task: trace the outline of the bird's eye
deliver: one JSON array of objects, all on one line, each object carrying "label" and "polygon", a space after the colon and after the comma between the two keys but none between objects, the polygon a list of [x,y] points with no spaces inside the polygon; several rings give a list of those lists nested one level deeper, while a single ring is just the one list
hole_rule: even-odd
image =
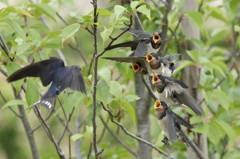
[{"label": "bird's eye", "polygon": [[164,67],[165,66],[168,64],[164,63]]},{"label": "bird's eye", "polygon": [[174,63],[171,63],[170,66],[174,66]]}]

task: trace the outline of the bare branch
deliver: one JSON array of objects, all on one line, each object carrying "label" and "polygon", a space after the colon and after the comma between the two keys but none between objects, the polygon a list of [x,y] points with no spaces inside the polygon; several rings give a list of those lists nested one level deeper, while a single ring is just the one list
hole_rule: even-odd
[{"label": "bare branch", "polygon": [[49,127],[45,121],[44,120],[40,112],[37,107],[34,107],[34,111],[36,115],[40,121],[47,135],[50,140],[54,145],[55,148],[58,154],[59,158],[63,159],[67,159],[66,158],[65,154],[58,144],[55,138],[51,132]]},{"label": "bare branch", "polygon": [[125,134],[141,142],[142,142],[150,147],[154,149],[161,154],[167,157],[169,157],[169,155],[165,152],[160,149],[151,143],[135,135],[130,132],[125,128],[124,129],[123,125],[112,118],[112,114],[111,111],[106,108],[102,102],[101,104],[103,109],[107,112],[108,112],[109,115],[111,119],[111,121],[121,128]]},{"label": "bare branch", "polygon": [[187,142],[195,152],[200,159],[206,159],[201,151],[191,139],[189,139],[189,137],[181,130],[180,129],[181,134]]},{"label": "bare branch", "polygon": [[109,132],[119,143],[120,144],[127,150],[136,158],[138,158],[138,154],[135,152],[122,141],[113,131],[109,128],[107,124],[104,120],[102,116],[99,116],[99,117],[102,122],[104,126]]}]

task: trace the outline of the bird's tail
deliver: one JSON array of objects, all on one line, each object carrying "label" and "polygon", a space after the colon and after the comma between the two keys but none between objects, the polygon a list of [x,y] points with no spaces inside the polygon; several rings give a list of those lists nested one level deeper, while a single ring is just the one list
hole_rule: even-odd
[{"label": "bird's tail", "polygon": [[32,105],[27,108],[28,109],[29,109],[37,105],[43,106],[44,107],[48,109],[51,109],[54,105],[54,103],[56,99],[57,95],[50,95],[46,96],[47,95],[44,96],[38,101]]}]

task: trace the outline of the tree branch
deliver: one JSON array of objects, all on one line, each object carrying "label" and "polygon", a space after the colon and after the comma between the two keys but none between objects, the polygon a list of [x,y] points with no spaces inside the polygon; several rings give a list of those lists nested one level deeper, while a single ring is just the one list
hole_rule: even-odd
[{"label": "tree branch", "polygon": [[104,126],[115,139],[115,141],[116,139],[118,143],[119,141],[119,145],[120,144],[128,151],[136,158],[138,158],[138,154],[135,152],[124,143],[117,135],[113,132],[112,131],[108,126],[106,122],[104,120],[102,116],[99,116],[99,117],[102,122]]},{"label": "tree branch", "polygon": [[109,114],[111,121],[121,128],[124,133],[132,138],[133,138],[145,144],[154,149],[161,154],[167,157],[169,157],[169,155],[165,152],[160,149],[151,143],[135,135],[130,132],[125,128],[124,128],[122,124],[113,119],[111,111],[106,108],[102,102],[101,104],[103,109]]}]

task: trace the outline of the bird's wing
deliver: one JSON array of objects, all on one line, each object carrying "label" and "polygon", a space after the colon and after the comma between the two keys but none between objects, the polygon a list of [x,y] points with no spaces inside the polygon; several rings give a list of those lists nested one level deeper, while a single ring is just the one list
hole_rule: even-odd
[{"label": "bird's wing", "polygon": [[70,66],[72,67],[67,67],[62,71],[62,75],[59,75],[60,79],[59,79],[61,87],[63,88],[61,89],[69,88],[85,93],[86,93],[86,88],[85,84],[80,68],[77,66]]},{"label": "bird's wing", "polygon": [[10,76],[9,76],[7,80],[8,82],[12,82],[26,77],[40,77],[41,80],[44,86],[47,86],[53,79],[54,70],[55,70],[57,66],[58,68],[60,64],[63,64],[63,61],[59,59],[55,58],[51,58],[47,60],[45,60],[31,64],[22,68],[15,72]]},{"label": "bird's wing", "polygon": [[129,32],[134,35],[137,40],[149,40],[150,42],[150,37],[152,37],[152,35],[143,31],[139,30],[132,29],[127,32]]},{"label": "bird's wing", "polygon": [[131,63],[135,63],[139,61],[145,61],[145,57],[139,57],[131,56],[129,57],[104,57],[102,58],[115,61],[122,62]]},{"label": "bird's wing", "polygon": [[182,125],[188,128],[192,128],[192,125],[191,125],[187,122],[181,117],[174,113],[173,111],[169,110],[168,110],[170,113],[175,122],[176,122],[180,125]]},{"label": "bird's wing", "polygon": [[113,45],[111,45],[111,46],[106,49],[109,50],[121,47],[129,47],[132,49],[130,50],[135,50],[137,47],[139,41],[133,40],[134,41],[130,41],[117,44]]},{"label": "bird's wing", "polygon": [[202,111],[198,104],[197,103],[197,102],[186,90],[182,89],[182,90],[180,93],[176,93],[175,96],[176,98],[179,102],[180,103],[185,105],[191,108],[196,114],[201,115],[202,115]]},{"label": "bird's wing", "polygon": [[169,137],[172,142],[176,142],[178,138],[177,139],[177,135],[175,125],[174,120],[171,114],[171,111],[170,113],[168,109],[166,112],[167,124]]},{"label": "bird's wing", "polygon": [[176,59],[176,58],[180,56],[180,54],[175,54],[171,55],[168,55],[160,58],[164,61],[172,61]]},{"label": "bird's wing", "polygon": [[138,56],[143,57],[144,56],[145,57],[148,52],[148,47],[146,42],[142,41],[140,42],[139,42],[137,47],[134,53],[134,56],[140,57]]},{"label": "bird's wing", "polygon": [[183,92],[184,90],[183,89],[179,84],[172,81],[166,81],[167,86],[166,86],[165,90],[166,88],[168,92],[171,92],[171,94],[175,94],[173,93],[179,94]]},{"label": "bird's wing", "polygon": [[165,76],[163,77],[167,80],[165,81],[170,81],[174,82],[178,84],[183,88],[188,88],[188,86],[183,82],[177,79],[170,77]]}]

